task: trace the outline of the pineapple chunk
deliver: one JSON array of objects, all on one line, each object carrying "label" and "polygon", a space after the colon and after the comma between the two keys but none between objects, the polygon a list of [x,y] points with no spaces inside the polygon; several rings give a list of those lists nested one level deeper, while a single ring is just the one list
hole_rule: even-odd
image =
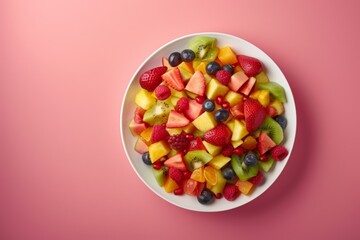
[{"label": "pineapple chunk", "polygon": [[151,93],[144,89],[141,89],[136,93],[135,98],[135,103],[142,108],[146,110],[147,110],[153,105],[156,103],[156,98],[154,98],[151,94]]},{"label": "pineapple chunk", "polygon": [[214,100],[216,97],[220,95],[223,96],[228,92],[229,88],[220,83],[219,81],[213,78],[209,83],[207,86],[206,91],[206,96],[210,99]]},{"label": "pineapple chunk", "polygon": [[216,121],[212,113],[208,112],[204,112],[191,123],[198,129],[203,132],[205,132],[215,127],[217,122]]},{"label": "pineapple chunk", "polygon": [[202,141],[202,142],[206,149],[212,156],[216,156],[217,155],[221,152],[222,148],[223,147],[213,145],[205,141]]},{"label": "pineapple chunk", "polygon": [[228,163],[231,159],[230,157],[227,157],[221,154],[220,154],[216,156],[208,163],[208,164],[216,169],[220,169]]},{"label": "pineapple chunk", "polygon": [[237,104],[242,102],[243,98],[244,97],[240,94],[233,91],[229,91],[225,96],[225,101],[229,102],[230,106],[231,107]]},{"label": "pineapple chunk", "polygon": [[168,145],[165,141],[160,141],[155,143],[154,143],[150,145],[148,149],[149,151],[149,155],[152,163],[153,163],[162,157],[168,154],[171,150]]},{"label": "pineapple chunk", "polygon": [[246,128],[244,124],[241,122],[235,119],[234,122],[234,128],[232,136],[231,141],[235,141],[235,142],[240,140],[244,137],[249,134],[249,133]]}]

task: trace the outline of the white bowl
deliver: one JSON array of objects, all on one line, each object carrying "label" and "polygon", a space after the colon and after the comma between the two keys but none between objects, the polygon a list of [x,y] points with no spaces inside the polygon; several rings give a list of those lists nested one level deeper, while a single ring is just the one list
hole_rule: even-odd
[{"label": "white bowl", "polygon": [[[289,85],[285,77],[277,65],[270,57],[257,47],[241,38],[226,34],[213,32],[205,32],[188,35],[178,38],[162,46],[147,58],[135,73],[130,81],[124,96],[121,109],[120,124],[122,142],[128,159],[134,170],[147,187],[163,199],[179,207],[190,210],[205,212],[213,212],[229,210],[243,205],[253,200],[262,194],[273,184],[285,167],[289,159],[294,143],[296,132],[296,110],[293,95]],[[270,172],[265,174],[266,181],[261,186],[257,186],[251,195],[247,196],[242,194],[234,201],[228,201],[223,198],[215,201],[209,205],[203,205],[198,202],[196,197],[187,195],[177,196],[173,194],[166,193],[163,188],[159,187],[151,171],[150,167],[144,164],[141,159],[141,155],[134,151],[134,146],[136,139],[130,132],[128,125],[132,118],[136,106],[134,102],[134,97],[136,93],[140,88],[138,80],[142,73],[154,67],[162,65],[162,56],[169,56],[171,52],[180,51],[186,48],[190,39],[200,35],[214,37],[217,39],[217,46],[223,46],[228,45],[232,47],[237,54],[242,54],[251,56],[259,59],[263,64],[270,81],[276,82],[280,84],[284,87],[288,101],[284,104],[285,108],[285,116],[288,120],[288,124],[285,133],[285,140],[283,144],[289,151],[289,155],[283,160],[277,162],[275,168]]]}]

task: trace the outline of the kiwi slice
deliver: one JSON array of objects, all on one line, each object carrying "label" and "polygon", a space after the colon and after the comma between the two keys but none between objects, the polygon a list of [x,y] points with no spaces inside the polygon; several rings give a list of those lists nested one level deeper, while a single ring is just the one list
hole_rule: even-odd
[{"label": "kiwi slice", "polygon": [[218,54],[219,50],[219,48],[215,47],[210,49],[209,50],[206,55],[203,59],[203,61],[209,62],[214,61],[215,61],[216,58]]},{"label": "kiwi slice", "polygon": [[265,172],[269,172],[271,168],[275,165],[275,163],[274,159],[270,156],[268,156],[268,160],[264,162],[263,161],[259,161],[258,163],[261,170]]},{"label": "kiwi slice", "polygon": [[195,37],[189,42],[189,49],[190,49],[195,52],[196,59],[202,59],[206,58],[208,53],[211,49],[215,48],[215,43],[216,39],[211,37],[199,36]]},{"label": "kiwi slice", "polygon": [[203,166],[209,162],[214,157],[208,153],[204,150],[192,150],[194,151],[189,151],[184,157],[186,165],[188,169],[188,170],[192,171]]},{"label": "kiwi slice", "polygon": [[164,101],[158,101],[152,106],[144,113],[143,121],[151,125],[157,124],[161,124],[166,123],[170,112],[174,108],[171,102],[172,101],[168,99]]},{"label": "kiwi slice", "polygon": [[244,161],[244,156],[246,155],[232,155],[231,158],[231,165],[237,176],[239,177],[240,181],[246,181],[251,178],[257,175],[259,168],[258,164],[255,165],[250,167],[245,165],[243,161]]},{"label": "kiwi slice", "polygon": [[274,97],[283,103],[287,101],[285,91],[283,87],[277,83],[273,82],[261,82],[263,83],[258,83],[257,86],[259,89],[268,90],[271,94]]},{"label": "kiwi slice", "polygon": [[157,170],[157,169],[152,168],[152,171],[155,178],[158,184],[158,185],[162,187],[164,185],[166,177],[168,172],[168,168],[165,166],[163,166],[163,167]]},{"label": "kiwi slice", "polygon": [[283,130],[281,127],[275,120],[268,116],[267,115],[265,119],[263,122],[259,127],[259,128],[256,130],[260,132],[262,131],[266,132],[271,139],[277,144],[279,144],[283,141],[284,135]]}]

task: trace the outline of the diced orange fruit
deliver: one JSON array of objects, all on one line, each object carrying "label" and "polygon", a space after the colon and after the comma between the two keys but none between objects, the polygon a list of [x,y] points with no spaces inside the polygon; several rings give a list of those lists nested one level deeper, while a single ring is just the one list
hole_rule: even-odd
[{"label": "diced orange fruit", "polygon": [[171,193],[172,192],[176,189],[179,188],[178,184],[172,179],[168,176],[166,179],[166,180],[163,187],[164,187],[164,189],[167,193]]},{"label": "diced orange fruit", "polygon": [[201,62],[195,69],[195,70],[199,70],[204,74],[206,74],[206,67],[207,63],[205,62]]},{"label": "diced orange fruit", "polygon": [[202,165],[202,167],[195,169],[192,173],[190,178],[196,181],[203,183],[206,181],[204,174],[204,168]]},{"label": "diced orange fruit", "polygon": [[251,182],[247,181],[242,181],[238,180],[235,184],[239,189],[241,193],[246,194],[244,195],[248,195],[250,192],[253,186],[253,184]]},{"label": "diced orange fruit", "polygon": [[214,168],[210,166],[206,166],[204,169],[204,175],[206,182],[210,184],[211,185],[216,185],[217,181],[217,170]]},{"label": "diced orange fruit", "polygon": [[256,148],[257,147],[257,143],[256,139],[252,136],[247,136],[244,140],[244,142],[240,145],[244,148],[248,150],[251,150]]},{"label": "diced orange fruit", "polygon": [[243,72],[243,70],[240,66],[236,66],[234,69],[234,73],[239,72]]},{"label": "diced orange fruit", "polygon": [[218,57],[223,64],[234,64],[238,61],[236,55],[233,50],[228,46],[226,46],[219,49]]},{"label": "diced orange fruit", "polygon": [[146,143],[150,143],[152,132],[152,127],[148,127],[150,128],[146,128],[143,132],[141,132],[140,136],[144,139]]}]

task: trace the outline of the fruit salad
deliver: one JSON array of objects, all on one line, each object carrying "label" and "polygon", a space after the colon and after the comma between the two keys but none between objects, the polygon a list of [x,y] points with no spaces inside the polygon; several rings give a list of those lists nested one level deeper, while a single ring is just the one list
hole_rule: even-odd
[{"label": "fruit salad", "polygon": [[168,56],[164,56],[158,66],[144,72],[138,80],[141,87],[136,94],[134,99],[137,106],[129,126],[131,133],[137,138],[134,148],[139,154],[139,160],[149,166],[149,173],[168,194],[182,195],[186,194],[196,197],[200,204],[209,204],[222,198],[228,201],[234,201],[241,195],[249,195],[256,191],[256,186],[263,184],[266,179],[266,174],[274,168],[277,162],[287,157],[288,151],[283,145],[287,120],[284,116],[286,96],[283,86],[270,80],[261,61],[253,56],[248,56],[235,51],[231,46],[218,46],[215,37],[199,36],[191,39],[186,49],[176,49]]}]

